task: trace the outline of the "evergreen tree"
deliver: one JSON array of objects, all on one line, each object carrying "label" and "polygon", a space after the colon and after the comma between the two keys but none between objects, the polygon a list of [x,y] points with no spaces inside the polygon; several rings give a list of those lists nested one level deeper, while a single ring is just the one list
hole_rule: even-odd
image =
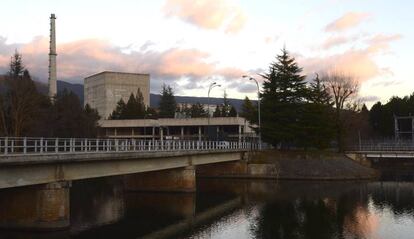
[{"label": "evergreen tree", "polygon": [[258,119],[257,112],[256,108],[247,96],[246,96],[243,102],[240,114],[241,117],[243,117],[252,123],[257,123]]},{"label": "evergreen tree", "polygon": [[222,114],[221,106],[220,105],[216,105],[215,111],[213,113],[213,117],[223,117]]},{"label": "evergreen tree", "polygon": [[192,105],[190,109],[191,114],[191,118],[196,118],[207,117],[207,113],[204,108],[203,105],[198,102],[197,103]]},{"label": "evergreen tree", "polygon": [[302,111],[300,120],[302,130],[299,132],[298,143],[305,148],[310,147],[325,148],[329,146],[335,135],[335,130],[334,117],[330,95],[324,84],[322,84],[319,78],[317,74],[316,77],[310,84],[308,93],[309,99],[308,98],[309,103],[301,105]]},{"label": "evergreen tree", "polygon": [[163,84],[161,93],[161,97],[159,105],[159,116],[162,118],[174,118],[177,106],[174,94],[172,89],[170,86]]},{"label": "evergreen tree", "polygon": [[227,95],[226,91],[224,91],[223,100],[223,104],[221,108],[221,117],[228,117],[230,112],[231,107],[230,102],[227,97]]},{"label": "evergreen tree", "polygon": [[[139,118],[140,110],[140,106],[136,98],[132,92],[126,104],[126,107],[124,112],[123,113],[122,118],[125,119],[134,119]],[[141,116],[143,116],[142,114]]]},{"label": "evergreen tree", "polygon": [[123,99],[121,98],[118,102],[116,107],[112,113],[110,114],[109,119],[117,120],[118,119],[122,119],[125,113],[126,109],[126,105]]},{"label": "evergreen tree", "polygon": [[227,116],[232,117],[237,117],[237,110],[236,109],[232,104],[229,112],[229,115]]},{"label": "evergreen tree", "polygon": [[158,118],[158,114],[156,110],[155,109],[151,107],[147,107],[145,114],[145,118],[150,119],[156,119]]},{"label": "evergreen tree", "polygon": [[306,87],[305,76],[301,74],[302,70],[296,62],[294,57],[291,57],[285,49],[282,49],[282,53],[278,55],[275,62],[271,64],[267,73],[262,76],[266,79],[263,85],[263,91],[261,95],[262,99],[262,138],[266,141],[274,145],[282,143],[282,146],[288,146],[297,142],[299,132],[303,129],[302,121],[300,117],[303,110],[302,105],[308,97],[308,92]]},{"label": "evergreen tree", "polygon": [[24,66],[22,62],[22,58],[21,54],[19,54],[17,49],[11,59],[9,67],[8,76],[12,79],[14,80],[21,79],[25,70]]},{"label": "evergreen tree", "polygon": [[324,105],[332,105],[332,97],[324,83],[322,83],[320,79],[318,74],[316,74],[316,78],[310,83],[309,102]]},{"label": "evergreen tree", "polygon": [[92,137],[96,137],[98,133],[98,122],[100,118],[99,114],[97,110],[93,108],[91,108],[89,104],[86,104],[84,108],[82,123],[84,128],[83,135],[83,137],[92,138]]}]

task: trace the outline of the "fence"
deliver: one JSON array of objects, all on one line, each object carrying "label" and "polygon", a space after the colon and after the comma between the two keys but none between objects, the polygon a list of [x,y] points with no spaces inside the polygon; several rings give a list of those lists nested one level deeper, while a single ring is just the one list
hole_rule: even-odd
[{"label": "fence", "polygon": [[5,137],[7,138],[0,138],[0,155],[21,154],[48,154],[71,153],[116,152],[128,152],[151,151],[182,151],[205,150],[235,150],[239,149],[250,150],[257,149],[257,144],[249,142],[214,141],[199,141],[177,140],[148,140],[126,139],[92,139],[70,138],[31,138],[27,137],[21,138]]},{"label": "fence", "polygon": [[414,151],[414,141],[408,140],[363,140],[365,141],[361,141],[359,145],[353,148],[355,149],[352,150],[361,151],[379,151],[383,152],[398,151]]}]

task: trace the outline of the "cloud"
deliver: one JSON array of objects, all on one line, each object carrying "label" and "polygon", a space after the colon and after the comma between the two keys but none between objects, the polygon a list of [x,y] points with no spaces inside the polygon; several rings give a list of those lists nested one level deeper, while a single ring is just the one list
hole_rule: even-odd
[{"label": "cloud", "polygon": [[370,16],[368,13],[349,12],[329,24],[325,27],[325,31],[328,32],[338,32],[346,30],[350,28],[352,28],[360,24]]},{"label": "cloud", "polygon": [[[151,73],[152,86],[155,86],[155,91],[159,91],[159,87],[164,82],[174,84],[173,80],[190,79],[192,83],[205,79],[210,76],[217,76],[227,80],[240,77],[244,72],[237,68],[225,67],[221,67],[216,63],[209,61],[210,56],[208,53],[195,49],[172,48],[162,51],[151,50],[151,48],[144,47],[143,51],[136,51],[132,50],[125,53],[124,49],[114,45],[107,41],[98,39],[87,39],[58,44],[58,79],[77,83],[81,82],[85,77],[105,70],[112,71]],[[49,40],[45,37],[36,37],[31,42],[24,44],[6,44],[6,41],[0,38],[0,66],[7,69],[11,56],[16,48],[22,55],[23,61],[25,65],[34,76],[38,77],[41,81],[46,82],[48,69],[48,50]]]},{"label": "cloud", "polygon": [[370,96],[364,96],[359,98],[362,102],[367,103],[377,102],[381,100],[381,98],[377,96],[373,95],[368,95]]},{"label": "cloud", "polygon": [[215,29],[224,28],[226,33],[236,33],[243,29],[247,19],[245,14],[240,7],[230,0],[166,0],[163,9],[164,12],[167,17],[176,17],[188,23],[204,29]]},{"label": "cloud", "polygon": [[361,37],[360,35],[356,35],[354,36],[332,36],[326,39],[322,44],[322,48],[326,50],[336,47],[344,45],[348,43],[353,42],[357,40]]},{"label": "cloud", "polygon": [[325,57],[312,57],[308,58],[304,57],[298,57],[298,61],[302,64],[306,73],[311,74],[315,72],[321,72],[333,70],[347,73],[352,75],[362,82],[382,74],[391,74],[389,69],[380,67],[375,60],[375,57],[387,53],[390,47],[390,43],[401,38],[401,35],[384,35],[380,34],[369,38],[366,42],[366,46],[362,48],[352,48],[341,53],[327,56]]}]

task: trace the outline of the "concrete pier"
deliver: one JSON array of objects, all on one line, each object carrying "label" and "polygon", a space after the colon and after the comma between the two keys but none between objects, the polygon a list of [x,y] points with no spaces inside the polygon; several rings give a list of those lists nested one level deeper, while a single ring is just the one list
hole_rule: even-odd
[{"label": "concrete pier", "polygon": [[76,233],[101,226],[115,223],[123,219],[125,212],[125,208],[123,187],[122,176],[116,176],[114,177],[107,177],[85,180],[74,181],[71,188],[70,203],[71,201],[71,232]]},{"label": "concrete pier", "polygon": [[196,192],[196,183],[195,170],[194,166],[185,167],[174,169],[149,172],[127,175],[124,177],[125,189],[130,191],[134,191],[173,192]]},{"label": "concrete pier", "polygon": [[68,228],[70,224],[69,194],[70,182],[57,182],[53,183],[31,186],[14,188],[0,191],[0,227],[9,229],[40,230],[59,230]]}]

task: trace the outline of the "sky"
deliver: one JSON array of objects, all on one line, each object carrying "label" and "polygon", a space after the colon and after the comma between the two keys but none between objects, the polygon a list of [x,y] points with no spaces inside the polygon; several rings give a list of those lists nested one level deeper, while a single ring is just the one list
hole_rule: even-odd
[{"label": "sky", "polygon": [[210,94],[214,97],[221,97],[225,90],[230,98],[257,98],[257,88],[253,82],[241,78],[242,75],[249,75],[262,82],[261,74],[266,73],[270,64],[284,46],[294,56],[310,81],[315,74],[330,71],[340,71],[354,76],[360,83],[360,98],[370,106],[379,100],[385,103],[391,96],[405,96],[414,92],[414,72],[411,68],[414,51],[414,29],[411,25],[414,21],[414,2],[405,0],[195,0],[110,0],[35,0],[2,0],[3,11],[0,15],[0,73],[7,71],[11,56],[16,49],[22,54],[24,64],[38,81],[47,82],[48,63],[49,19],[51,13],[56,13],[58,79],[74,83],[82,83],[85,77],[105,70],[147,73],[151,74],[151,92],[158,93],[163,83],[171,85],[177,95],[206,96],[208,87],[213,81],[221,84],[221,88],[214,88]]}]

